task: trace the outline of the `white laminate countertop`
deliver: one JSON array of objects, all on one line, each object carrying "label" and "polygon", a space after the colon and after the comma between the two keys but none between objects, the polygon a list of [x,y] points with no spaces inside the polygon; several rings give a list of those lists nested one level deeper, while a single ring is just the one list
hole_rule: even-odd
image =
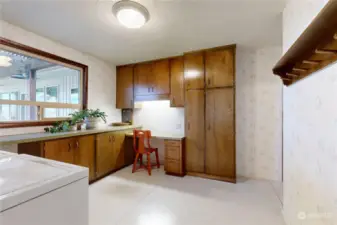
[{"label": "white laminate countertop", "polygon": [[[153,138],[163,139],[172,140],[181,140],[185,138],[185,136],[183,135],[177,134],[173,134],[157,132],[151,132],[152,139]],[[126,136],[133,136],[133,133],[127,133]]]},{"label": "white laminate countertop", "polygon": [[45,132],[37,133],[21,134],[17,135],[1,136],[0,139],[0,144],[16,144],[33,142],[38,141],[51,140],[55,139],[71,137],[78,136],[94,134],[109,132],[125,130],[130,129],[141,128],[141,126],[139,125],[131,125],[127,126],[108,126],[96,129],[86,130],[74,131],[55,133],[54,134]]}]

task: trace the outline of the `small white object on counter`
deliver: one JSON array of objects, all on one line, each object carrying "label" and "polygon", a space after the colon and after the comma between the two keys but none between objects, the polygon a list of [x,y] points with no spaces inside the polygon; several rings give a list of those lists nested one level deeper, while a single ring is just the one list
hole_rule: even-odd
[{"label": "small white object on counter", "polygon": [[0,151],[0,224],[13,225],[19,225],[23,224],[28,225],[38,224],[49,225],[88,225],[88,169],[86,168],[63,163],[45,159],[27,155],[19,155]]}]

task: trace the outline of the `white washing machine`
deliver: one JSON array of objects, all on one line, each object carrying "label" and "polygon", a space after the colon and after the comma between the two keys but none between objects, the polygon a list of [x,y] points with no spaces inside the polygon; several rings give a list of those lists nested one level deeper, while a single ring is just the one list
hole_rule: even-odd
[{"label": "white washing machine", "polygon": [[0,225],[88,225],[88,169],[86,168],[54,161],[27,155],[18,155],[0,151]]}]

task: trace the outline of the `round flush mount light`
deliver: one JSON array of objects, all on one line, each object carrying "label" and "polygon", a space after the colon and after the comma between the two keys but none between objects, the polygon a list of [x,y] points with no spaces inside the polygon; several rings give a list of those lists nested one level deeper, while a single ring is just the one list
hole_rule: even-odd
[{"label": "round flush mount light", "polygon": [[149,20],[150,16],[148,10],[142,5],[140,3],[128,0],[121,0],[113,5],[112,10],[113,13],[118,20],[121,24],[128,28],[139,28],[141,27]]},{"label": "round flush mount light", "polygon": [[0,67],[8,67],[12,65],[11,61],[13,60],[9,57],[7,56],[0,56]]}]

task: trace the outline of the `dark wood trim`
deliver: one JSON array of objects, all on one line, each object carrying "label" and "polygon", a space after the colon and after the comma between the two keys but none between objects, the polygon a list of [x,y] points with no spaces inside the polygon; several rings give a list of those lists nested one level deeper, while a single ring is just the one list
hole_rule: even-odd
[{"label": "dark wood trim", "polygon": [[[333,53],[336,52],[337,40],[334,38],[337,31],[337,1],[330,0],[326,5],[312,22],[274,67],[273,69],[273,73],[281,77],[285,85],[289,85],[323,68],[337,60],[337,54]],[[287,73],[294,73],[300,76],[289,78],[287,75]],[[304,71],[299,71],[299,69],[304,69]],[[321,54],[324,53],[331,52],[328,54]],[[310,65],[307,63],[312,62]]]},{"label": "dark wood trim", "polygon": [[[0,37],[0,44],[8,47],[16,49],[33,54],[39,56],[50,59],[79,68],[82,70],[82,103],[83,109],[87,109],[88,105],[88,66],[56,55],[19,43],[13,41],[5,38]],[[46,126],[51,125],[57,121],[29,121],[27,122],[0,122],[0,129],[3,128],[26,127],[33,126]]]}]

